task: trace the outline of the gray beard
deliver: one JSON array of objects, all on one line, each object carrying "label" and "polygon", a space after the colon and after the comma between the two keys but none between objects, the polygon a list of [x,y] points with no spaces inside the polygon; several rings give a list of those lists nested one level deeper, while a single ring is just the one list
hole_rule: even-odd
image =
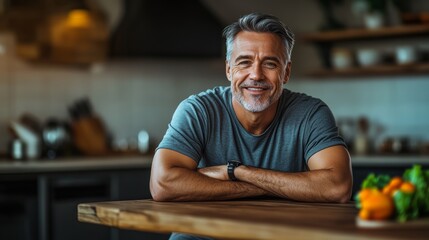
[{"label": "gray beard", "polygon": [[237,94],[236,94],[235,98],[247,111],[255,113],[257,112],[261,112],[268,108],[271,104],[272,102],[271,100],[273,99],[269,99],[265,101],[261,101],[260,97],[252,97],[251,101],[245,101],[244,96],[239,93]]},{"label": "gray beard", "polygon": [[[233,98],[239,102],[243,107],[245,109],[250,112],[254,113],[261,112],[265,110],[273,103],[279,99],[282,93],[282,91],[281,91],[276,95],[270,97],[266,100],[265,101],[261,99],[261,96],[257,96],[251,97],[251,99],[247,101],[246,101],[244,97],[240,91],[239,92],[240,88],[234,91],[234,87],[232,87],[233,94]],[[263,82],[250,82],[244,83],[239,86],[253,86],[268,87],[270,86]],[[282,85],[278,87],[282,88]]]}]

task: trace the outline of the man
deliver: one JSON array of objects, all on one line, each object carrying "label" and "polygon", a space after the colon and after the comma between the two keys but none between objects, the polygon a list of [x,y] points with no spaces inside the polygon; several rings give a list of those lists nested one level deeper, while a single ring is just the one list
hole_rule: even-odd
[{"label": "man", "polygon": [[300,201],[327,202],[346,202],[351,198],[352,180],[350,157],[343,141],[339,135],[331,111],[321,100],[302,94],[283,89],[283,85],[288,82],[291,70],[291,53],[294,42],[294,36],[276,17],[260,14],[250,14],[242,17],[224,30],[227,45],[226,68],[226,76],[231,83],[230,87],[218,87],[188,98],[179,105],[164,137],[158,147],[153,160],[150,187],[154,201],[189,201],[222,200],[251,197],[280,197]]}]

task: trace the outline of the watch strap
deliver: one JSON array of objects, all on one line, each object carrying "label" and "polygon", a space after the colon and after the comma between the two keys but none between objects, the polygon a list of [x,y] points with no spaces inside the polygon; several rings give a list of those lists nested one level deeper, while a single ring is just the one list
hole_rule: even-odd
[{"label": "watch strap", "polygon": [[238,180],[235,176],[234,172],[236,167],[240,166],[241,165],[242,165],[240,161],[236,160],[230,160],[229,162],[228,160],[227,170],[228,176],[231,181],[236,181]]}]

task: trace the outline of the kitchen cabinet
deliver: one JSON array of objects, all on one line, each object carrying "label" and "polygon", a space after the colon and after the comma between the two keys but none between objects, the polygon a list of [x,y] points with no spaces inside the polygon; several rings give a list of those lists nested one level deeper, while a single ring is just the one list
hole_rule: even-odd
[{"label": "kitchen cabinet", "polygon": [[35,239],[34,236],[37,236],[37,199],[36,195],[37,183],[33,181],[28,181],[20,179],[2,179],[0,182],[0,239],[12,239],[16,240],[21,239]]},{"label": "kitchen cabinet", "polygon": [[376,29],[350,29],[312,33],[302,34],[297,40],[313,44],[317,49],[323,64],[323,68],[309,73],[310,75],[318,77],[342,77],[346,76],[350,77],[365,76],[396,75],[425,74],[429,74],[429,61],[428,57],[429,49],[424,49],[416,50],[418,55],[418,60],[404,64],[398,64],[395,60],[394,53],[384,54],[383,59],[379,64],[368,65],[363,67],[356,63],[356,49],[353,50],[349,56],[354,63],[348,67],[340,68],[334,66],[333,61],[333,53],[336,48],[348,49],[358,48],[365,48],[374,44],[380,45],[384,46],[390,44],[397,47],[407,45],[414,46],[419,40],[424,42],[429,40],[429,25],[400,25],[402,26],[387,27]]},{"label": "kitchen cabinet", "polygon": [[69,159],[14,162],[0,159],[0,239],[33,240],[58,240],[79,239],[83,240],[106,239],[111,240],[168,239],[168,234],[159,234],[119,230],[97,225],[91,225],[83,223],[77,221],[77,205],[82,202],[92,202],[118,200],[145,199],[151,198],[149,187],[151,156],[122,157]]}]

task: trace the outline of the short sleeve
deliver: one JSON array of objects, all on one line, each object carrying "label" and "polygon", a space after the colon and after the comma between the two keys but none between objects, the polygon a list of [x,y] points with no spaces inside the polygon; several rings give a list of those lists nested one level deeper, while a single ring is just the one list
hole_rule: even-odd
[{"label": "short sleeve", "polygon": [[205,135],[204,126],[208,126],[205,122],[208,118],[203,106],[199,105],[195,98],[188,98],[180,103],[175,112],[164,136],[157,149],[168,149],[176,151],[189,157],[196,161],[198,163],[201,158],[205,144]]},{"label": "short sleeve", "polygon": [[306,130],[305,132],[306,136],[305,153],[305,159],[307,163],[311,156],[320,151],[326,148],[336,145],[341,145],[346,146],[343,139],[339,134],[334,117],[331,111],[327,105],[322,103],[315,106],[313,110],[309,113]]}]

